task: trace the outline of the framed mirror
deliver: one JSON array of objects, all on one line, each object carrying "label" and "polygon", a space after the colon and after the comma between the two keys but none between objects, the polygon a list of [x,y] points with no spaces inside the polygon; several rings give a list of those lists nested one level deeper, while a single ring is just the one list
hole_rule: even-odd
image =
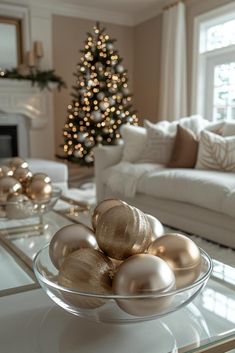
[{"label": "framed mirror", "polygon": [[23,57],[22,28],[21,19],[16,18],[4,17],[0,16],[0,69],[10,69],[16,67],[23,62]]}]

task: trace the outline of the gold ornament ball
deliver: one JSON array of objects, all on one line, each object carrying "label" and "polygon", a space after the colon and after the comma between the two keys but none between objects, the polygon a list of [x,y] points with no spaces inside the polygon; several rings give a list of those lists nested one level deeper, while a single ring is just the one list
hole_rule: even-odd
[{"label": "gold ornament ball", "polygon": [[6,205],[6,216],[10,219],[23,219],[32,216],[33,211],[33,207],[32,203],[28,198],[26,195],[21,194],[19,195],[14,195],[9,198]]},{"label": "gold ornament ball", "polygon": [[0,167],[0,177],[9,176],[13,176],[13,173],[12,169],[11,169],[7,166],[3,165],[1,166]]},{"label": "gold ornament ball", "polygon": [[26,168],[28,168],[28,163],[26,161],[19,157],[15,157],[11,158],[8,162],[8,167],[14,171],[15,170],[19,167]]},{"label": "gold ornament ball", "polygon": [[23,187],[26,187],[29,183],[31,180],[33,175],[31,171],[27,168],[17,167],[19,168],[15,169],[13,176],[15,178],[21,183]]},{"label": "gold ornament ball", "polygon": [[32,180],[32,181],[28,186],[26,189],[26,193],[29,198],[36,201],[46,201],[50,200],[52,192],[52,188],[51,184],[49,184],[42,180]]},{"label": "gold ornament ball", "polygon": [[163,235],[164,233],[164,228],[161,222],[155,217],[151,215],[147,214],[146,215],[146,216],[150,224],[152,231],[152,241],[153,241],[157,238]]},{"label": "gold ornament ball", "polygon": [[5,176],[5,177],[0,178],[0,201],[1,203],[5,203],[10,196],[20,194],[22,193],[22,187],[18,180],[14,178],[9,176]]},{"label": "gold ornament ball", "polygon": [[51,178],[45,173],[35,173],[34,175],[33,173],[32,180],[33,181],[40,180],[48,184],[52,183],[51,182]]},{"label": "gold ornament ball", "polygon": [[125,204],[111,208],[101,215],[96,229],[96,239],[101,250],[110,257],[115,259],[122,260],[132,255],[144,252],[150,243],[152,231],[149,223],[145,214],[138,209]]},{"label": "gold ornament ball", "polygon": [[72,224],[64,227],[55,233],[53,237],[50,242],[49,249],[49,254],[52,262],[57,269],[60,268],[65,258],[71,253],[81,248],[90,248],[97,249],[98,245],[93,231],[89,228],[82,224]]},{"label": "gold ornament ball", "polygon": [[174,272],[176,279],[176,287],[181,288],[191,284],[197,279],[200,273],[201,269],[201,258],[200,251],[198,247],[192,240],[185,236],[181,234],[175,233],[170,233],[162,236],[151,243],[147,251],[148,253],[153,255],[158,256],[167,262]]},{"label": "gold ornament ball", "polygon": [[96,229],[98,221],[101,215],[107,211],[109,209],[113,207],[118,206],[122,204],[124,204],[124,202],[118,199],[106,199],[102,201],[95,207],[92,218],[92,225],[94,230]]},{"label": "gold ornament ball", "polygon": [[[175,284],[175,277],[173,272],[169,265],[165,261],[158,257],[147,254],[141,254],[132,256],[127,259],[119,266],[118,270],[113,279],[113,290],[116,295],[153,295],[157,296],[161,293],[164,293],[174,288]],[[140,317],[164,313],[163,312],[169,305],[172,299],[171,295],[166,297],[127,299],[117,299],[118,306],[126,312],[132,315]]]},{"label": "gold ornament ball", "polygon": [[[112,283],[110,274],[113,270],[112,262],[104,254],[97,250],[90,248],[83,248],[78,250],[77,250],[66,257],[59,271],[58,284],[64,287],[72,289],[82,293],[102,295],[112,294]],[[64,293],[63,295],[67,302],[76,307],[85,308],[96,308],[104,304],[106,300],[101,298],[85,296],[71,293]]]}]

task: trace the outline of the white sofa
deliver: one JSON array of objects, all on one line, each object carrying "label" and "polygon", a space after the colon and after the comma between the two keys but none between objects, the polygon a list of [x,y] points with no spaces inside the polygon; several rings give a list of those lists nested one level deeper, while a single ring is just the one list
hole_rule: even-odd
[{"label": "white sofa", "polygon": [[[97,200],[100,201],[107,198],[118,198],[123,200],[158,218],[163,224],[191,233],[195,234],[207,239],[229,247],[235,248],[235,173],[212,170],[208,170],[175,168],[167,168],[163,165],[153,164],[147,168],[147,172],[141,175],[136,184],[136,194],[130,198],[124,190],[131,187],[131,178],[126,176],[139,168],[138,161],[134,163],[119,164],[123,157],[125,146],[125,141],[124,144],[113,146],[102,146],[95,148],[95,175],[97,195]],[[115,188],[110,187],[113,168],[116,172],[114,180],[119,187]]]}]

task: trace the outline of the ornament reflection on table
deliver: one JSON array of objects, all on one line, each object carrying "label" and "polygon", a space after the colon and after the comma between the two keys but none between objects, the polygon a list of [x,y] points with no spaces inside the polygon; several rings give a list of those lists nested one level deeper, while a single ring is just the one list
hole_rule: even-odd
[{"label": "ornament reflection on table", "polygon": [[[67,311],[77,315],[99,321],[122,323],[144,321],[163,316],[187,304],[202,290],[210,275],[212,268],[212,262],[208,255],[185,237],[179,234],[161,234],[161,224],[158,220],[151,217],[147,217],[144,213],[122,201],[111,199],[98,205],[93,215],[95,222],[95,230],[63,227],[55,234],[50,243],[37,254],[34,263],[35,274],[42,287],[53,300]],[[180,263],[183,271],[192,271],[187,265],[191,264],[190,259],[195,259],[198,254],[197,262],[199,271],[194,270],[194,276],[189,275],[186,282],[179,281],[177,284],[177,278],[181,277],[185,280],[186,276],[177,273]],[[151,249],[160,253],[166,248],[168,252],[166,257],[148,253]],[[91,244],[89,242],[89,236],[95,236],[97,241]],[[95,217],[99,209],[104,211],[99,217]],[[172,244],[175,244],[175,253],[171,252]],[[178,267],[175,268],[171,265],[175,262]],[[147,219],[151,219],[151,224]]]}]

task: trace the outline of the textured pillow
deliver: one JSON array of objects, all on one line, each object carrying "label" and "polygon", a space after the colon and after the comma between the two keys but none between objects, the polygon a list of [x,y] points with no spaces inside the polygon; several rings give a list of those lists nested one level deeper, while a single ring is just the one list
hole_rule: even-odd
[{"label": "textured pillow", "polygon": [[123,124],[120,130],[124,143],[123,155],[122,160],[128,162],[132,163],[137,161],[145,146],[147,135],[146,129],[142,127]]},{"label": "textured pillow", "polygon": [[[149,122],[145,122],[145,126],[147,131],[147,135],[146,144],[142,154],[138,159],[138,163],[153,163],[162,164],[166,165],[169,162],[173,147],[175,139],[175,133],[170,133],[165,131],[165,126],[163,128],[163,122],[155,125]],[[165,125],[169,124],[164,124]]]},{"label": "textured pillow", "polygon": [[234,136],[235,134],[235,122],[226,122],[224,123],[223,134],[221,135],[226,136]]},{"label": "textured pillow", "polygon": [[226,137],[222,137],[218,135],[205,130],[201,132],[201,138],[199,144],[199,148],[197,161],[196,166],[197,169],[208,169],[226,171],[235,171],[235,136]]},{"label": "textured pillow", "polygon": [[173,150],[170,161],[168,164],[168,167],[173,168],[194,168],[195,165],[197,160],[198,142],[198,141],[194,133],[189,130],[184,128],[180,125],[178,125],[177,128],[177,132],[174,144]]}]

